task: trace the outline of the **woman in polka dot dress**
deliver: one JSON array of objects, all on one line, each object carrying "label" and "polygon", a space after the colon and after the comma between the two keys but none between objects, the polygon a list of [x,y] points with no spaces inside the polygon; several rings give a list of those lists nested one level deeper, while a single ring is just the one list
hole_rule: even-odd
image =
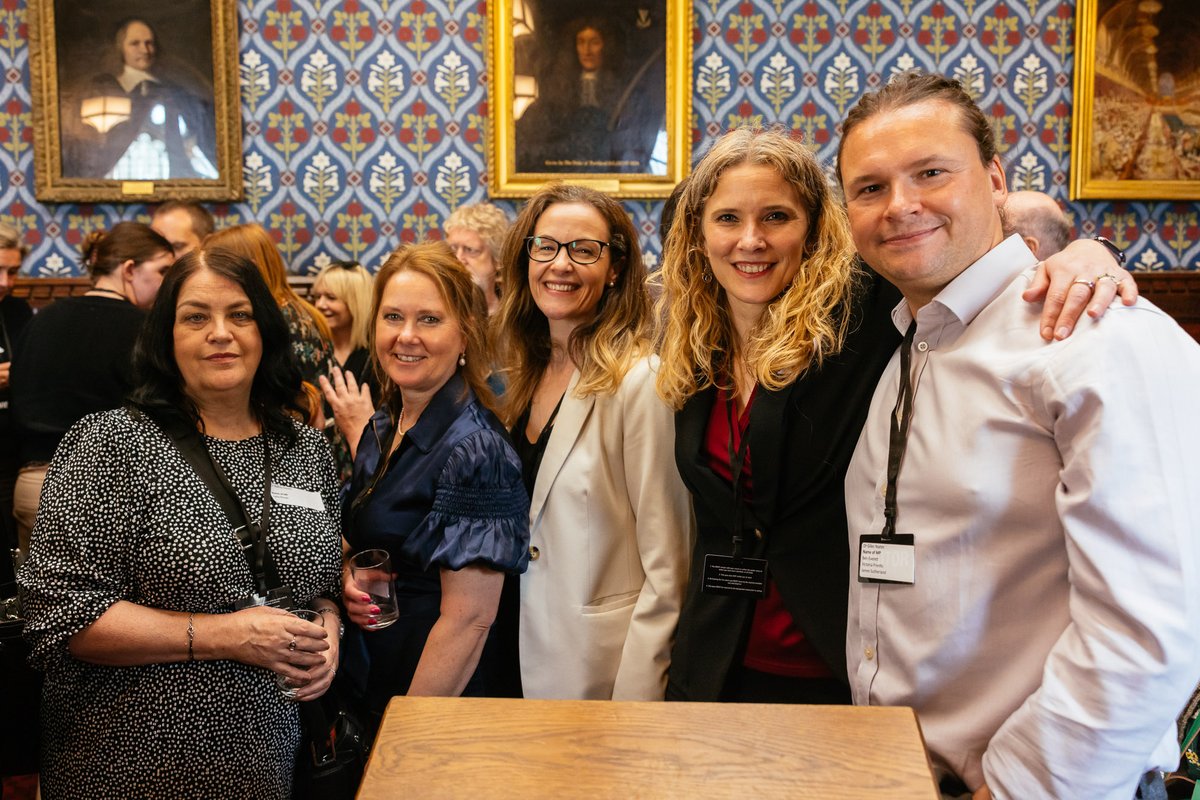
[{"label": "woman in polka dot dress", "polygon": [[[327,689],[337,664],[339,623],[335,604],[340,568],[335,465],[321,434],[296,422],[285,411],[297,398],[300,377],[290,355],[286,322],[251,262],[226,252],[205,249],[183,258],[169,273],[141,334],[134,362],[141,382],[130,407],[90,415],[65,435],[49,470],[28,561],[20,576],[34,663],[47,672],[43,697],[42,793],[45,798],[288,798],[301,734],[296,703],[285,698],[275,682],[278,673],[296,688],[297,700],[314,699]],[[296,605],[319,610],[322,624],[302,621],[280,609],[262,606],[233,610],[257,586],[239,542],[215,497],[155,421],[173,418],[198,426],[212,460],[224,472],[251,520],[265,517],[269,552]]]}]

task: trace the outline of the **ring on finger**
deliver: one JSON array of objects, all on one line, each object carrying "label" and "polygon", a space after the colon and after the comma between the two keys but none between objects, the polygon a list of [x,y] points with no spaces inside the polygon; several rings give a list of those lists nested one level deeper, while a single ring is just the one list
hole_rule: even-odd
[{"label": "ring on finger", "polygon": [[1086,286],[1089,290],[1094,289],[1095,282],[1086,279],[1081,277],[1082,278],[1077,278],[1072,281],[1072,285],[1078,284]]},{"label": "ring on finger", "polygon": [[289,643],[288,646],[289,651],[294,652],[297,650],[297,640],[293,637]]},{"label": "ring on finger", "polygon": [[1096,277],[1094,282],[1097,283],[1106,279],[1112,281],[1114,287],[1119,287],[1122,281],[1112,274],[1105,273]]}]

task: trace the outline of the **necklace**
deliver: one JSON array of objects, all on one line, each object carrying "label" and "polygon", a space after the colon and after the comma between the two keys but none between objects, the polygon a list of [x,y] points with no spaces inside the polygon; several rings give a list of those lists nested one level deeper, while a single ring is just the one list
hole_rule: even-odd
[{"label": "necklace", "polygon": [[397,426],[397,432],[400,437],[403,437],[405,432],[403,427],[404,411],[403,406],[399,415]]},{"label": "necklace", "polygon": [[88,292],[89,295],[93,292],[104,293],[119,297],[129,303],[128,297],[124,293],[111,289],[103,287],[97,287],[93,286]]}]

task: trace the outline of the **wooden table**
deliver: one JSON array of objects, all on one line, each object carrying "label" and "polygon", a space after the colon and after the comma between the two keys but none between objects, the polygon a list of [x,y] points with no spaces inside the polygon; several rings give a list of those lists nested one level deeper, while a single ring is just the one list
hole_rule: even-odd
[{"label": "wooden table", "polygon": [[938,798],[915,714],[909,708],[732,704],[622,702],[397,697],[389,705],[358,796],[359,800],[402,798],[698,798],[819,798],[823,800]]}]

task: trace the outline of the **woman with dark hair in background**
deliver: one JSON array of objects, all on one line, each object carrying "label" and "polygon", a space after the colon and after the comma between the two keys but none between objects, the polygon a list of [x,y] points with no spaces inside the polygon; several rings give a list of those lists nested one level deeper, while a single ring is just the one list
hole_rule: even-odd
[{"label": "woman with dark hair in background", "polygon": [[174,259],[169,242],[141,222],[120,222],[107,232],[91,232],[83,243],[83,260],[95,284],[84,296],[59,299],[35,315],[17,344],[13,360],[11,398],[14,425],[18,435],[22,467],[15,486],[14,507],[21,548],[26,550],[46,469],[60,439],[83,415],[119,406],[132,387],[131,356],[141,323]]},{"label": "woman with dark hair in background", "polygon": [[[328,688],[337,664],[339,620],[335,603],[340,566],[336,473],[322,436],[289,416],[299,392],[299,375],[289,353],[286,322],[253,264],[227,251],[204,249],[186,255],[172,269],[138,339],[135,364],[139,382],[130,406],[88,416],[66,434],[50,466],[28,560],[19,575],[33,662],[44,671],[41,781],[44,797],[289,797],[300,740],[299,709],[281,693],[277,678],[284,680],[298,701],[315,699]],[[227,481],[250,519],[261,521],[264,572],[289,589],[293,603],[319,611],[319,622],[305,621],[280,608],[253,604],[259,589],[239,535],[211,490],[172,440],[191,436]]]}]

